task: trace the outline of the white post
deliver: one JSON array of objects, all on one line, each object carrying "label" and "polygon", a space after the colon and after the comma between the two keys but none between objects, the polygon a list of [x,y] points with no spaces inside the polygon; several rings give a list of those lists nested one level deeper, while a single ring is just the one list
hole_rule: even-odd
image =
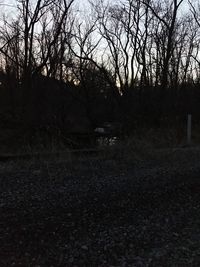
[{"label": "white post", "polygon": [[192,116],[193,115],[189,114],[187,116],[187,144],[190,145],[191,143],[191,134],[192,120]]}]

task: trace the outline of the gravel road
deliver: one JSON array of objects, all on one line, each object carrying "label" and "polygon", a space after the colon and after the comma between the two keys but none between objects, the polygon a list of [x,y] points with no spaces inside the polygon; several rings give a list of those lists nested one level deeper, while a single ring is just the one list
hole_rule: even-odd
[{"label": "gravel road", "polygon": [[68,162],[64,158],[55,161],[41,160],[0,163],[0,267],[18,266],[22,267],[75,267],[158,266],[183,267],[200,266],[200,160],[200,150],[185,149],[168,153],[167,156],[141,162],[122,162],[115,160],[99,160],[91,158]]}]

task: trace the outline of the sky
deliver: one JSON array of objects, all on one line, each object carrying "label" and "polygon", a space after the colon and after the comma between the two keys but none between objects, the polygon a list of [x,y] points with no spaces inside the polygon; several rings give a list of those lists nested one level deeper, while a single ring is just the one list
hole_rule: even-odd
[{"label": "sky", "polygon": [[[1,6],[1,12],[3,11],[14,12],[13,9],[16,9],[17,4],[17,0],[0,0],[0,2],[1,4],[2,2],[3,6]],[[88,2],[88,0],[75,0],[75,3],[78,7],[79,5],[79,8],[84,10],[85,11],[87,10]],[[185,10],[188,8],[187,2],[189,1],[185,0],[184,0],[182,5],[182,9]],[[121,2],[123,2],[123,0],[119,1],[121,0],[114,0],[116,1],[111,1],[111,3],[116,3],[120,1]],[[193,3],[198,2],[198,0],[192,0]],[[31,0],[33,1],[35,0]]]},{"label": "sky", "polygon": [[[15,16],[17,8],[17,0],[0,0],[0,12],[1,14],[5,14],[9,16]],[[87,12],[88,8],[88,0],[75,0],[74,3],[77,11],[77,9],[79,10],[83,12],[83,13]],[[33,2],[38,0],[31,0]]]},{"label": "sky", "polygon": [[[17,8],[17,0],[0,0],[0,4],[3,4],[1,5],[0,6],[0,14],[6,14],[6,17],[15,17]],[[83,15],[90,15],[88,5],[88,0],[75,0],[74,3],[75,10],[79,10]],[[182,12],[178,14],[183,14],[187,12],[189,7],[188,6],[188,0],[184,0],[179,11],[180,12]],[[103,0],[106,1],[110,1],[111,3],[124,2],[127,0]],[[192,0],[192,3],[196,3],[200,0]],[[38,0],[31,0],[33,2]]]}]

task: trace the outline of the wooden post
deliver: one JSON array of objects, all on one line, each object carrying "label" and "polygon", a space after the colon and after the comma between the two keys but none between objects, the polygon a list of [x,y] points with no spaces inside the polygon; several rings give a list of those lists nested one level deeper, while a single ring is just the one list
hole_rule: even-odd
[{"label": "wooden post", "polygon": [[187,116],[187,145],[191,145],[191,135],[192,121],[192,116],[193,115],[189,114]]}]

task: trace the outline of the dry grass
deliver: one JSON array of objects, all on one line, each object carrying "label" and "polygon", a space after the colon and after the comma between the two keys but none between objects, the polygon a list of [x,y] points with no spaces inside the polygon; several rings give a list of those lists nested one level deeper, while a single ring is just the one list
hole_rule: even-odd
[{"label": "dry grass", "polygon": [[124,140],[119,141],[113,146],[108,146],[104,148],[104,158],[111,158],[127,162],[145,161],[154,160],[169,159],[169,160],[183,150],[191,153],[191,150],[199,150],[200,138],[200,129],[195,129],[192,136],[192,143],[190,147],[187,145],[186,138],[186,132],[182,131],[182,135],[177,129],[156,130],[154,129],[145,130],[137,131],[133,136],[125,138]]},{"label": "dry grass", "polygon": [[[27,157],[27,161],[50,160],[63,161],[74,164],[74,162],[89,162],[91,166],[97,164],[101,165],[102,162],[107,161],[112,162],[111,165],[121,162],[128,163],[146,161],[152,160],[169,159],[173,158],[176,153],[174,151],[182,148],[186,146],[186,132],[182,130],[181,135],[179,130],[175,129],[145,129],[136,131],[133,135],[118,141],[113,145],[109,145],[105,143],[101,146],[97,147],[90,151],[86,149],[82,151],[73,151],[59,140],[57,139],[52,140],[48,145],[44,143],[42,137],[35,141],[34,147],[27,143],[25,143],[16,147],[11,145],[10,147],[2,146],[0,150],[0,156],[6,154],[13,155],[13,161],[18,161],[18,155],[26,155],[22,158],[22,162]],[[200,129],[196,127],[193,132],[192,138],[193,144],[193,148],[198,146],[200,143]]]}]

